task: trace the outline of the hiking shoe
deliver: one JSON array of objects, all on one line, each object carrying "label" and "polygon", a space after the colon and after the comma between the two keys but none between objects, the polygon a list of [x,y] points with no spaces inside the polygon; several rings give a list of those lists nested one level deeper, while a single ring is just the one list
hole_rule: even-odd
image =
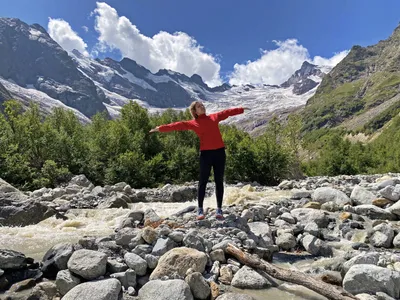
[{"label": "hiking shoe", "polygon": [[203,220],[205,218],[203,208],[199,208],[198,211],[197,216],[197,220]]},{"label": "hiking shoe", "polygon": [[216,213],[216,218],[219,219],[223,219],[224,217],[223,218],[223,213],[221,208],[217,208]]}]

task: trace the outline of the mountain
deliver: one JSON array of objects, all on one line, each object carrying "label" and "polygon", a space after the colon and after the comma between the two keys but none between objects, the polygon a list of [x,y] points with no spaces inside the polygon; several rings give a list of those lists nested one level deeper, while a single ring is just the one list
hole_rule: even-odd
[{"label": "mountain", "polygon": [[96,112],[105,110],[104,102],[108,102],[103,92],[96,87],[93,82],[77,70],[71,58],[48,34],[44,28],[37,24],[34,24],[30,26],[18,19],[10,18],[0,18],[0,76],[9,81],[11,81],[22,87],[28,86],[32,86],[37,90],[45,93],[52,98],[56,99],[70,107],[75,108],[84,114],[89,117],[95,114]]},{"label": "mountain", "polygon": [[288,80],[281,85],[281,87],[286,88],[293,86],[293,93],[297,95],[301,95],[317,86],[321,81],[325,74],[321,69],[322,68],[306,61],[304,61],[300,69],[295,72]]},{"label": "mountain", "polygon": [[339,126],[348,130],[357,131],[375,130],[380,128],[393,117],[400,108],[400,25],[394,31],[389,38],[367,47],[354,46],[346,57],[324,77],[317,89],[315,95],[308,100],[303,112],[305,123],[305,130],[309,131],[320,128],[331,128]]},{"label": "mountain", "polygon": [[118,117],[121,109],[125,104],[132,100],[147,108],[151,113],[170,108],[183,110],[187,108],[192,101],[199,100],[205,102],[209,113],[235,106],[244,105],[252,108],[251,112],[228,119],[225,123],[234,123],[248,131],[262,128],[275,113],[285,115],[305,105],[306,101],[314,94],[319,83],[325,75],[324,68],[305,62],[283,85],[253,85],[231,86],[227,84],[210,88],[197,73],[190,76],[169,70],[162,69],[155,74],[127,57],[119,61],[109,58],[102,60],[86,56],[75,50],[68,52],[63,49],[49,35],[44,28],[37,24],[29,25],[18,19],[8,18],[0,18],[0,102],[12,97],[20,101],[26,106],[31,102],[37,103],[42,111],[49,114],[55,106],[73,110],[82,122],[90,122],[90,117],[98,112],[106,111],[111,119]]}]

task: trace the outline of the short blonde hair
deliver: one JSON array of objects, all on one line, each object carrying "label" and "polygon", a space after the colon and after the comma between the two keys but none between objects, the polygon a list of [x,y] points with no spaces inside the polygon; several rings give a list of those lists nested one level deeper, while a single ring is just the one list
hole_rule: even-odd
[{"label": "short blonde hair", "polygon": [[193,118],[196,119],[198,118],[198,116],[196,112],[196,104],[200,103],[199,101],[195,101],[191,103],[189,108],[190,110],[190,112]]}]

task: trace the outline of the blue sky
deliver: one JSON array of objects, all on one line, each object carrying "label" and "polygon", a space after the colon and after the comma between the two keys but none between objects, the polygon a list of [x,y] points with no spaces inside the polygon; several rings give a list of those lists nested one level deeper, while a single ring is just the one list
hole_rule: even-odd
[{"label": "blue sky", "polygon": [[[52,27],[52,36],[65,49],[73,46],[90,55],[102,58],[108,56],[119,60],[122,55],[134,59],[154,72],[161,68],[167,68],[190,75],[197,72],[212,86],[227,80],[233,83],[267,83],[276,84],[281,82],[300,66],[302,61],[306,59],[311,62],[334,65],[347,54],[347,50],[356,44],[364,46],[373,44],[388,37],[399,23],[400,0],[337,0],[333,1],[317,0],[277,0],[271,1],[205,0],[199,1],[177,0],[109,0],[96,2],[91,0],[14,0],[1,2],[0,17],[17,17],[29,24],[38,23],[48,30]],[[49,18],[54,20],[50,27]],[[101,24],[95,29],[95,23]],[[87,33],[83,26],[87,26]]]}]

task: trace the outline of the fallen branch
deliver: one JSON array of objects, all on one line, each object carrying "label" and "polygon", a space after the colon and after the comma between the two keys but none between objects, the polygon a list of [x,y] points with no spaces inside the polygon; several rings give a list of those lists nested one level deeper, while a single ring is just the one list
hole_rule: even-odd
[{"label": "fallen branch", "polygon": [[298,271],[280,268],[269,263],[255,256],[249,254],[230,244],[228,244],[225,252],[235,257],[243,264],[253,268],[258,269],[277,279],[296,284],[301,285],[329,299],[336,300],[347,300],[358,299],[354,296],[344,290],[340,290],[336,287]]}]

